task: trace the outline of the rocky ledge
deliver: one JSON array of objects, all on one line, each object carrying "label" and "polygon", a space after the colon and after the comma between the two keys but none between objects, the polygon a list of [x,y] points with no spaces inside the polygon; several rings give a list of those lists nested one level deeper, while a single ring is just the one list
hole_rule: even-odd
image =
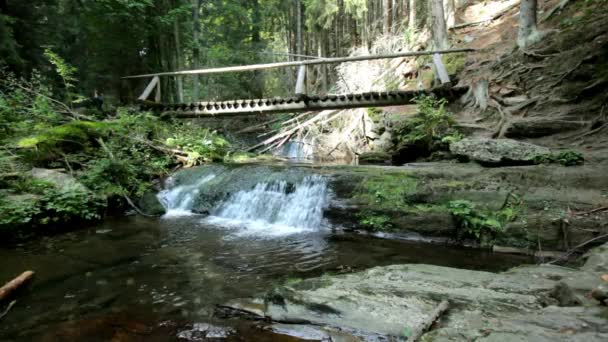
[{"label": "rocky ledge", "polygon": [[595,288],[605,288],[608,269],[608,244],[590,251],[585,265],[578,269],[549,265],[521,266],[500,274],[427,265],[398,265],[373,268],[364,272],[293,281],[272,290],[260,298],[237,300],[217,308],[222,315],[238,315],[266,321],[266,329],[308,340],[345,340],[352,341],[375,340],[470,341],[608,341],[608,308],[591,297]]}]

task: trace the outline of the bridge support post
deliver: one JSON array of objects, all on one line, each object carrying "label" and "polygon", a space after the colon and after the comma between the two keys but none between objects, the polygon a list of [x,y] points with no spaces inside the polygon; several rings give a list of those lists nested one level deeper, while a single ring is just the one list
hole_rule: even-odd
[{"label": "bridge support post", "polygon": [[301,65],[299,68],[295,91],[295,95],[298,96],[302,96],[306,94],[306,65]]},{"label": "bridge support post", "polygon": [[447,70],[445,66],[442,61],[442,57],[440,54],[436,53],[432,56],[437,79],[441,82],[441,85],[443,85],[451,83]]}]

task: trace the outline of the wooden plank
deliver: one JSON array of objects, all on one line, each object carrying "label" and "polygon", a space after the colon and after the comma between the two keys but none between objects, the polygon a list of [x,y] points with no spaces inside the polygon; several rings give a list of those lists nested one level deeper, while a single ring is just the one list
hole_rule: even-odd
[{"label": "wooden plank", "polygon": [[197,75],[202,74],[211,74],[233,72],[239,72],[268,69],[290,67],[305,65],[313,65],[363,61],[369,60],[388,59],[403,57],[409,57],[439,54],[461,53],[468,52],[474,52],[478,50],[469,48],[452,49],[431,51],[397,52],[399,53],[376,55],[369,55],[346,57],[322,58],[311,60],[263,64],[203,69],[147,74],[122,77],[124,79],[145,78],[157,76]]},{"label": "wooden plank", "polygon": [[151,81],[147,86],[143,92],[138,99],[139,100],[141,101],[145,101],[149,96],[156,85],[159,81],[160,80],[158,76],[154,76]]},{"label": "wooden plank", "polygon": [[442,58],[440,54],[434,54],[432,58],[433,58],[433,61],[437,75],[442,85],[451,83],[447,70],[444,65],[442,61]]},{"label": "wooden plank", "polygon": [[306,94],[306,66],[302,64],[299,68],[298,74],[295,91],[296,96],[300,96]]}]

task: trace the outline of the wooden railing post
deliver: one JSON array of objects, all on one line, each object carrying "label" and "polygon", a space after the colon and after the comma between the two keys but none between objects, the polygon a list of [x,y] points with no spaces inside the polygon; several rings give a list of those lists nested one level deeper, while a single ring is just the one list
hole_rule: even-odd
[{"label": "wooden railing post", "polygon": [[301,96],[306,94],[306,65],[300,65],[299,67],[298,74],[295,91],[296,96]]},{"label": "wooden railing post", "polygon": [[[152,79],[138,99],[142,101],[146,100],[154,89],[154,87],[158,85],[159,88],[157,90],[157,96],[160,96],[160,80],[159,76],[156,76],[152,78]],[[156,101],[160,103],[160,98]]]},{"label": "wooden railing post", "polygon": [[440,81],[442,85],[451,83],[447,70],[444,64],[443,64],[441,55],[437,53],[435,53],[432,57],[436,73],[437,73],[437,77]]}]

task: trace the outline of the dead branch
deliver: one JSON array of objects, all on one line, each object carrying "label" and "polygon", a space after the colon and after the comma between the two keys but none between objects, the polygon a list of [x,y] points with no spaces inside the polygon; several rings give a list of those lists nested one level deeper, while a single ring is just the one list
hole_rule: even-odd
[{"label": "dead branch", "polygon": [[8,313],[17,302],[16,300],[12,301],[11,301],[6,308],[0,315],[0,320],[2,320]]},{"label": "dead branch", "polygon": [[335,110],[327,110],[319,113],[310,119],[301,124],[300,124],[295,127],[271,137],[268,139],[247,149],[248,152],[258,149],[260,147],[268,145],[272,143],[277,140],[281,139],[287,136],[291,135],[298,130],[309,126],[323,118],[335,112]]},{"label": "dead branch", "polygon": [[545,16],[542,19],[543,22],[551,18],[556,12],[560,12],[569,4],[570,0],[562,0],[562,1],[549,10]]},{"label": "dead branch", "polygon": [[547,263],[548,264],[553,264],[558,262],[567,258],[574,253],[579,249],[589,244],[602,239],[607,238],[608,238],[608,234],[605,234],[601,235],[586,241],[576,246],[560,257],[553,260]]},{"label": "dead branch", "polygon": [[0,303],[7,299],[19,289],[25,285],[30,282],[34,275],[34,271],[25,271],[20,275],[6,284],[0,288]]}]

